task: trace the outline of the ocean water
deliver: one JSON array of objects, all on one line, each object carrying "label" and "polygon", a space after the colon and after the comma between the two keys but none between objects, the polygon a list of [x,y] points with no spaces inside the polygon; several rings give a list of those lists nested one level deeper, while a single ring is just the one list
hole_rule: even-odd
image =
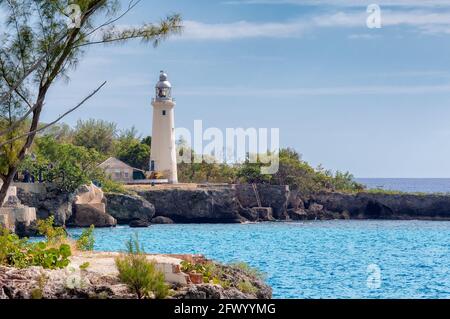
[{"label": "ocean water", "polygon": [[372,189],[380,189],[407,192],[437,193],[450,193],[450,178],[357,178],[356,181],[367,186],[367,188]]},{"label": "ocean water", "polygon": [[[450,298],[450,222],[408,221],[316,221],[300,223],[274,223],[218,225],[156,225],[146,229],[133,229],[126,227],[95,230],[95,250],[108,251],[119,251],[124,249],[124,242],[136,232],[148,253],[186,253],[203,254],[209,258],[225,263],[239,261],[244,261],[264,272],[276,298]],[[81,233],[80,229],[69,230],[76,237]]]}]

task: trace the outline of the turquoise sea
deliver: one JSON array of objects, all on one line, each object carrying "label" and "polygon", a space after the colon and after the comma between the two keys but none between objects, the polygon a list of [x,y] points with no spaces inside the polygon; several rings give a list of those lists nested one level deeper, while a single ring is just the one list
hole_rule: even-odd
[{"label": "turquoise sea", "polygon": [[[274,298],[450,298],[450,222],[406,221],[317,221],[300,223],[275,223],[218,225],[156,225],[146,229],[133,229],[126,227],[95,230],[96,250],[111,251],[122,250],[127,239],[136,232],[148,253],[188,253],[203,254],[210,258],[223,262],[244,261],[266,273],[268,283],[273,287]],[[81,229],[73,229],[69,231],[75,236],[80,235]]]}]

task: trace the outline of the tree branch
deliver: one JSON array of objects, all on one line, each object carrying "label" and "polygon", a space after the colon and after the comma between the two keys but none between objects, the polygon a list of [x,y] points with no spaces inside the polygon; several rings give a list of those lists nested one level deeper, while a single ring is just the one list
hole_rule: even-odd
[{"label": "tree branch", "polygon": [[55,120],[50,123],[47,124],[40,128],[21,135],[6,141],[0,144],[0,148],[8,144],[10,144],[16,141],[37,133],[42,131],[55,124],[68,115],[76,110],[80,107],[87,101],[100,91],[106,84],[107,82],[105,81],[95,90],[74,107],[70,109]]}]

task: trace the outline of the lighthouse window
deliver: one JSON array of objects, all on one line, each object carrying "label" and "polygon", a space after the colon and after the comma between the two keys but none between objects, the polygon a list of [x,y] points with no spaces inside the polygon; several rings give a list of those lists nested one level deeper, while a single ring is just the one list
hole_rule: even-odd
[{"label": "lighthouse window", "polygon": [[166,110],[163,110],[162,113],[163,116],[166,116]]}]

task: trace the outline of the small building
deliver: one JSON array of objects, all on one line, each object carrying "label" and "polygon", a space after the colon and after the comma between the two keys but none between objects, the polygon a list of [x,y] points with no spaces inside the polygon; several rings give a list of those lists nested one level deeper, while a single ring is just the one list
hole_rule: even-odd
[{"label": "small building", "polygon": [[132,182],[135,180],[140,180],[145,179],[145,171],[135,168],[134,168],[123,162],[113,157],[112,156],[98,166],[104,170],[106,174],[114,181],[127,183]]}]

